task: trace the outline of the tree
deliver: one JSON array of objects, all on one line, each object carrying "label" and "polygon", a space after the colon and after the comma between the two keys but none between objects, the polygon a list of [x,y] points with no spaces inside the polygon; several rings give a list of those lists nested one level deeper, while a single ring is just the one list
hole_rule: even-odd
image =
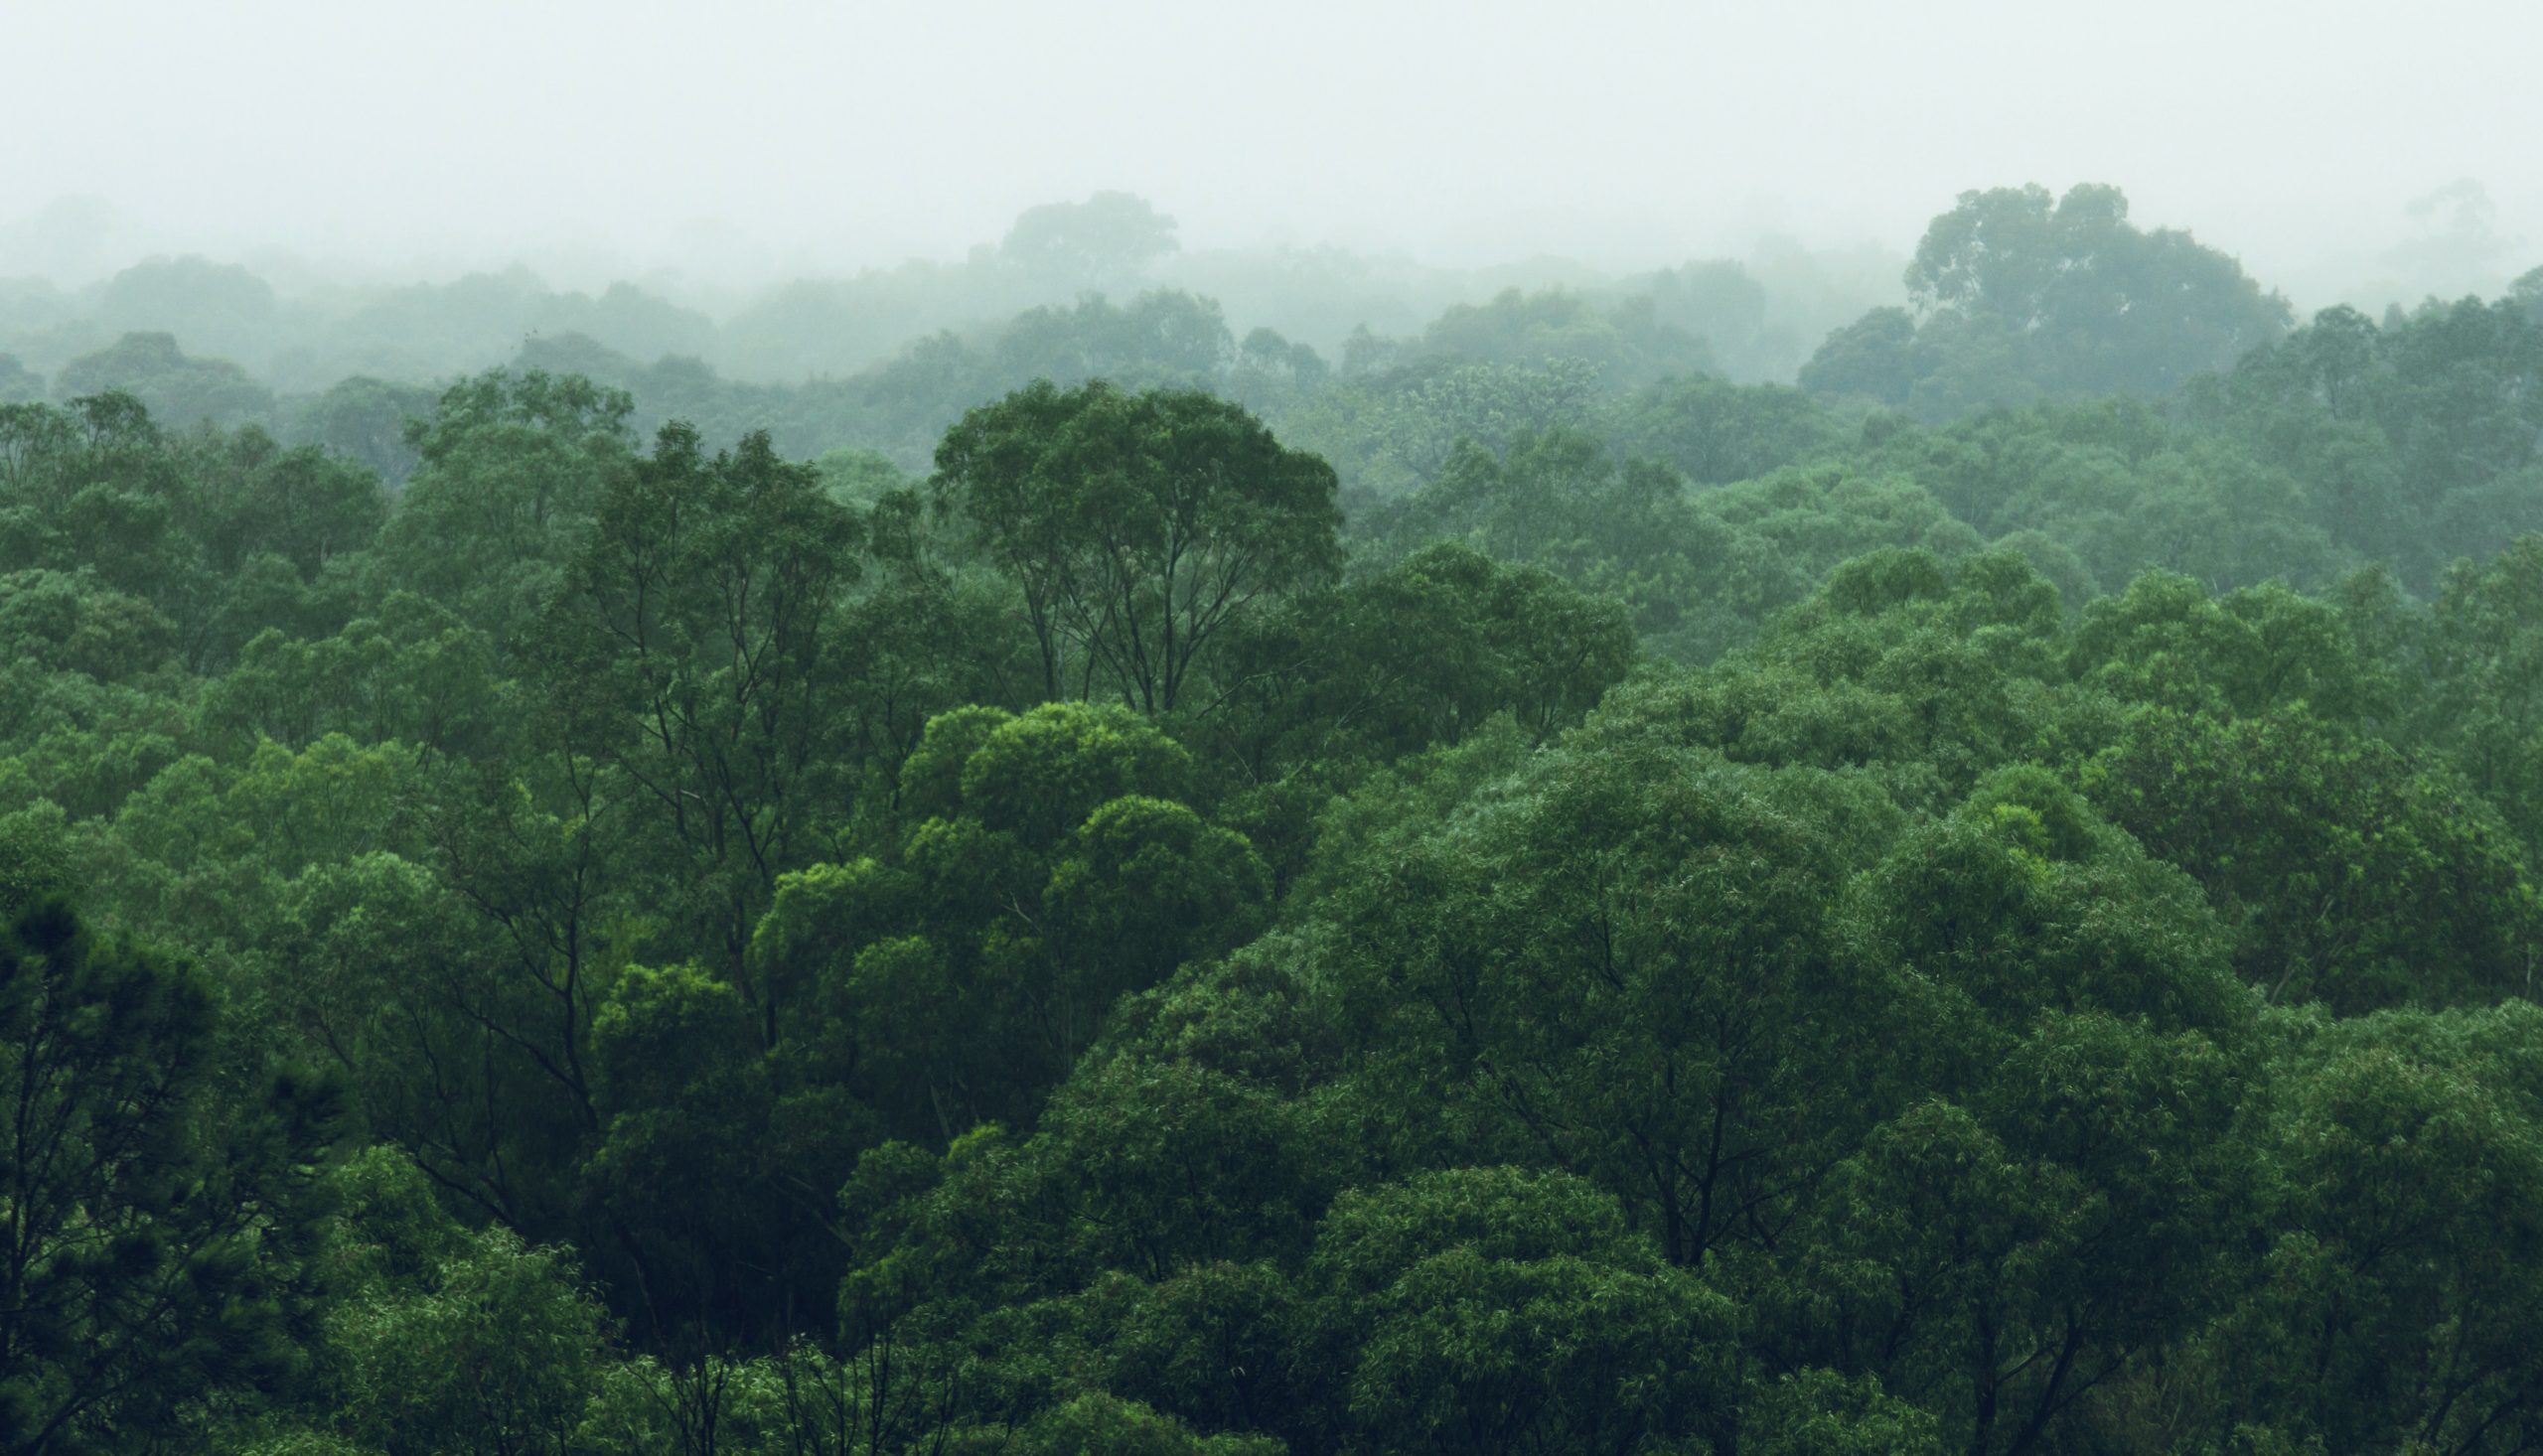
[{"label": "tree", "polygon": [[2141,230],[2129,223],[2127,198],[2115,187],[2080,184],[2052,204],[2047,189],[2036,186],[1964,193],[1953,210],[1933,220],[1904,276],[1911,297],[1923,310],[1951,309],[2010,334],[2040,334],[2052,339],[2081,383],[2098,377],[2163,392],[2202,368],[2218,367],[2284,332],[2289,322],[2289,305],[2245,276],[2233,260],[2172,229]]},{"label": "tree", "polygon": [[1383,497],[1402,495],[1432,479],[1458,450],[1470,444],[1498,454],[1525,436],[1585,428],[1596,418],[1598,368],[1577,358],[1558,358],[1530,367],[1434,358],[1347,379],[1344,387],[1325,390],[1284,420],[1284,429],[1342,463],[1356,485]]},{"label": "tree", "polygon": [[2486,562],[2460,561],[2445,574],[2431,620],[2430,688],[2416,715],[2427,739],[2448,749],[2472,783],[2509,818],[2531,853],[2543,853],[2543,535],[2526,535]]},{"label": "tree", "polygon": [[2249,1065],[2256,1004],[2225,972],[2218,931],[2192,884],[2103,822],[2044,771],[2023,766],[1991,774],[1951,814],[1908,835],[1850,892],[1864,958],[1900,969],[1924,1023],[1890,1045],[1926,1092],[1880,1124],[1816,1188],[1811,1209],[1784,1246],[1793,1262],[1769,1294],[1766,1331],[1791,1323],[1783,1360],[1876,1374],[1887,1388],[1912,1391],[1975,1456],[2051,1449],[2081,1400],[2148,1353],[2187,1336],[2220,1309],[2253,1155],[2233,1133]]},{"label": "tree", "polygon": [[304,578],[314,578],[330,559],[369,547],[386,513],[388,502],[375,475],[367,468],[307,447],[286,451],[260,429],[250,426],[194,452],[184,465],[191,482],[177,523],[200,541],[213,572],[225,577],[238,573],[252,555],[269,554],[283,558]]},{"label": "tree", "polygon": [[0,405],[0,570],[32,567],[92,574],[106,586],[148,602],[182,633],[200,629],[219,583],[211,580],[179,521],[190,494],[182,456],[156,426],[140,399],[120,389],[75,399],[68,406]]},{"label": "tree", "polygon": [[1582,590],[1621,600],[1647,638],[1664,643],[1704,594],[1708,578],[1720,580],[1732,554],[1731,532],[1697,507],[1684,479],[1667,467],[1642,460],[1619,466],[1594,437],[1578,430],[1523,434],[1498,455],[1471,444],[1458,446],[1429,481],[1382,514],[1397,547],[1410,553],[1432,541],[1461,541],[1497,558],[1542,564]]},{"label": "tree", "polygon": [[1227,684],[1212,716],[1213,739],[1259,785],[1304,774],[1320,785],[1342,784],[1356,768],[1462,740],[1501,714],[1514,715],[1525,734],[1542,743],[1576,723],[1636,661],[1635,638],[1622,604],[1581,592],[1541,567],[1501,563],[1454,540],[1432,544],[1382,572],[1297,598],[1233,639]]},{"label": "tree", "polygon": [[174,336],[163,332],[125,334],[112,346],[65,364],[55,379],[56,395],[67,398],[125,388],[146,402],[152,415],[168,425],[184,427],[207,421],[226,427],[270,416],[274,394],[238,364],[225,360],[197,360],[183,354]]},{"label": "tree", "polygon": [[848,726],[834,628],[844,592],[861,571],[862,519],[827,496],[813,468],[780,460],[764,432],[746,437],[735,451],[707,458],[693,428],[666,425],[651,457],[610,478],[595,506],[593,524],[548,611],[542,684],[565,726],[568,750],[611,766],[632,782],[673,863],[667,867],[726,974],[763,1015],[773,1042],[779,1005],[747,977],[746,946],[780,875],[806,861],[816,790]]},{"label": "tree", "polygon": [[369,465],[388,487],[399,486],[413,471],[420,457],[406,439],[406,420],[430,416],[437,396],[429,387],[358,375],[341,380],[316,396],[297,402],[289,413],[286,436]]},{"label": "tree", "polygon": [[1699,487],[1756,478],[1822,453],[1837,442],[1837,427],[1828,410],[1807,393],[1784,384],[1737,384],[1702,375],[1661,381],[1623,401],[1614,426],[1620,452],[1628,459],[1657,459],[1673,466]]},{"label": "tree", "polygon": [[1584,295],[1558,288],[1528,295],[1511,287],[1484,305],[1458,304],[1448,309],[1423,332],[1422,352],[1470,363],[1538,368],[1557,359],[1579,360],[1594,368],[1601,382],[1612,388],[1640,387],[1670,376],[1706,373],[1714,364],[1706,342],[1659,318],[1650,297],[1631,298],[1604,307]]},{"label": "tree", "polygon": [[1179,291],[1142,292],[1126,306],[1116,307],[1100,294],[1084,295],[1073,308],[1040,307],[1015,318],[996,340],[991,365],[993,377],[1008,379],[1046,377],[1067,385],[1102,377],[1126,386],[1166,385],[1203,389],[1217,383],[1236,350],[1217,303]]},{"label": "tree", "polygon": [[1693,1268],[1720,1248],[1773,1243],[1791,1218],[1794,1193],[1842,1153],[1844,1132],[1871,1109],[1850,1042],[1884,1024],[1887,995],[1878,977],[1833,955],[1826,910],[1835,895],[1826,842],[1779,798],[1774,782],[1706,753],[1621,745],[1538,755],[1501,791],[1483,796],[1410,846],[1389,846],[1322,904],[1330,948],[1316,973],[1334,988],[1373,1068],[1439,1111],[1423,1118],[1590,1179],[1615,1197],[1669,1261]]},{"label": "tree", "polygon": [[1915,316],[1903,307],[1887,306],[1871,310],[1854,323],[1831,333],[1797,373],[1798,385],[1813,394],[1829,398],[1859,398],[1901,409],[1912,403],[1916,379],[1923,363],[1917,347]]},{"label": "tree", "polygon": [[765,1055],[756,1018],[732,986],[693,966],[628,967],[592,1027],[593,1059],[610,1115],[605,1136],[583,1171],[597,1213],[633,1269],[631,1298],[657,1351],[692,1364],[738,1339],[779,1350],[804,1329],[803,1302],[835,1283],[840,1249],[830,1200],[873,1135],[873,1117],[835,1087],[806,1086],[793,1074],[809,1059]]},{"label": "tree", "polygon": [[1424,1174],[1401,1183],[1342,1195],[1325,1221],[1308,1267],[1321,1295],[1299,1363],[1331,1374],[1319,1394],[1344,1449],[1592,1452],[1716,1449],[1734,1421],[1729,1300],[1683,1270],[1671,1267],[1630,1229],[1613,1199],[1568,1175],[1489,1167]]},{"label": "tree", "polygon": [[1257,327],[1238,345],[1228,384],[1229,394],[1257,411],[1270,412],[1274,407],[1293,408],[1324,386],[1330,375],[1330,364],[1308,345],[1290,341],[1269,327]]},{"label": "tree", "polygon": [[2084,766],[2083,779],[2098,804],[2149,848],[2198,879],[2235,937],[2235,967],[2274,1000],[2319,999],[2343,1016],[2400,1003],[2436,1007],[2531,993],[2534,948],[2543,923],[2524,853],[2493,808],[2444,776],[2418,770],[2386,743],[2334,732],[2299,708],[2236,721],[2148,709],[2131,717],[2122,739]]},{"label": "tree", "polygon": [[557,1451],[583,1415],[599,1372],[607,1319],[563,1249],[527,1246],[503,1227],[470,1231],[438,1206],[423,1175],[384,1146],[362,1152],[330,1177],[343,1205],[331,1250],[340,1296],[328,1313],[317,1346],[319,1373],[311,1401],[320,1422],[390,1456],[469,1450],[517,1456]]},{"label": "tree", "polygon": [[526,629],[554,590],[607,482],[630,469],[633,451],[627,423],[634,404],[624,391],[599,387],[581,377],[494,370],[446,389],[432,418],[409,421],[406,441],[421,458],[380,537],[379,552],[386,582],[430,596],[502,640]]},{"label": "tree", "polygon": [[998,248],[1001,259],[1056,281],[1101,285],[1136,278],[1156,260],[1176,250],[1175,221],[1132,193],[1098,192],[1083,203],[1056,203],[1037,206],[1020,215]]},{"label": "tree", "polygon": [[2248,1425],[2283,1435],[2286,1449],[2450,1451],[2491,1456],[2531,1448],[2543,1434],[2543,1209],[2542,1012],[2520,1000],[2478,1011],[2389,1012],[2341,1022],[2313,1013],[2281,1022],[2262,1125],[2258,1267],[2253,1285],[2197,1353],[2214,1364],[2214,1427]]},{"label": "tree", "polygon": [[1139,1403],[1100,1393],[1080,1396],[1027,1424],[1008,1448],[1020,1456],[1274,1456],[1284,1448],[1271,1437],[1239,1435],[1198,1436],[1172,1417],[1160,1414]]},{"label": "tree", "polygon": [[46,382],[43,376],[28,367],[14,355],[0,353],[0,404],[16,403],[40,400],[46,396]]},{"label": "tree", "polygon": [[252,1078],[227,1106],[224,1086],[237,1070],[220,1065],[211,989],[193,972],[127,941],[99,941],[58,900],[23,911],[0,937],[0,1450],[12,1455],[78,1449],[125,1432],[172,1429],[179,1412],[230,1387],[282,1380],[297,1366],[296,1327],[313,1295],[303,1267],[319,1207],[309,1186],[334,1129],[332,1085],[284,1076],[259,1088]]},{"label": "tree", "polygon": [[1200,392],[1154,390],[1131,396],[1099,381],[1063,391],[1045,380],[967,414],[938,448],[933,488],[941,507],[968,518],[977,544],[1017,581],[1042,657],[1046,694],[1087,696],[1101,676],[1129,705],[1149,714],[1173,712],[1218,634],[1263,601],[1331,579],[1340,564],[1335,475],[1320,458],[1284,448],[1243,408]]},{"label": "tree", "polygon": [[1123,994],[1155,984],[1185,961],[1222,953],[1261,927],[1270,879],[1248,840],[1189,808],[1191,757],[1149,723],[1122,708],[1049,703],[1020,716],[973,706],[938,716],[902,770],[900,799],[907,821],[887,856],[817,866],[784,877],[754,945],[761,982],[821,1008],[798,1039],[906,1139],[944,1139],[991,1116],[1026,1122],[1049,1088],[1063,1078]]},{"label": "tree", "polygon": [[2167,395],[2203,370],[2218,368],[2284,333],[2292,315],[2283,297],[2260,290],[2233,259],[2174,229],[2141,230],[2129,222],[2127,200],[2115,187],[2081,184],[2059,198],[2035,185],[1963,193],[1952,211],[1933,219],[1904,275],[1916,317],[1882,309],[1831,337],[1801,375],[1813,390],[1864,395],[1933,416],[2036,398],[2120,392]]},{"label": "tree", "polygon": [[99,289],[92,309],[96,323],[111,331],[172,330],[192,346],[258,364],[272,354],[280,306],[275,291],[264,279],[237,264],[219,264],[197,255],[149,258],[119,272]]},{"label": "tree", "polygon": [[[1739,261],[1720,257],[1662,269],[1633,285],[1646,292],[1658,317],[1697,337],[1720,359],[1722,373],[1747,383],[1788,374],[1799,362],[1800,341],[1790,321],[1776,317],[1779,301],[1789,307],[1791,297],[1777,298],[1782,288],[1771,289]],[[1778,279],[1776,283],[1788,286],[1793,280]]]}]

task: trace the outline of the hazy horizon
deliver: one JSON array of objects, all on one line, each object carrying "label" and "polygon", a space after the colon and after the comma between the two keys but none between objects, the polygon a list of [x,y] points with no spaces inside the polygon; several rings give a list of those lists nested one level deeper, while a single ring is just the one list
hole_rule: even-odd
[{"label": "hazy horizon", "polygon": [[1966,0],[1905,10],[1867,4],[1526,7],[1298,4],[1227,14],[1120,1],[1065,11],[986,4],[738,5],[710,12],[573,3],[515,9],[461,0],[423,24],[368,9],[265,0],[217,7],[18,0],[6,24],[29,55],[110,56],[116,89],[100,93],[94,66],[33,67],[0,101],[0,125],[51,142],[20,156],[0,214],[0,272],[85,284],[149,255],[193,253],[351,280],[429,278],[523,261],[560,287],[653,276],[711,291],[965,254],[1032,206],[1118,188],[1178,218],[1186,251],[1334,246],[1455,270],[1553,255],[1611,272],[1750,252],[1761,237],[1903,254],[1960,191],[2106,181],[2125,189],[2140,225],[2186,227],[2307,307],[2364,291],[2490,286],[2543,261],[2543,176],[2526,155],[2543,126],[2543,95],[2525,74],[2543,27],[2529,7],[2484,0],[2430,5],[2400,28],[2361,5],[2141,5],[2093,33],[2027,6]]}]

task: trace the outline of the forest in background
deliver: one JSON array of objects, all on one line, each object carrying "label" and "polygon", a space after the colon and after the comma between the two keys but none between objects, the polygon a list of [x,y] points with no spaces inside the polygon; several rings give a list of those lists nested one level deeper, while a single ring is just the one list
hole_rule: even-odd
[{"label": "forest in background", "polygon": [[970,262],[779,291],[719,322],[630,287],[587,298],[501,276],[316,306],[200,260],[137,267],[86,294],[0,290],[0,1451],[516,1452],[2518,1452],[2543,1442],[2543,1029],[2533,997],[2543,843],[2543,268],[2496,295],[2308,317],[2186,232],[2136,227],[2115,188],[1967,193],[1884,280],[1806,254],[1611,278],[1391,278],[1346,258],[1175,262],[1165,219],[1118,194],[1036,211]]}]

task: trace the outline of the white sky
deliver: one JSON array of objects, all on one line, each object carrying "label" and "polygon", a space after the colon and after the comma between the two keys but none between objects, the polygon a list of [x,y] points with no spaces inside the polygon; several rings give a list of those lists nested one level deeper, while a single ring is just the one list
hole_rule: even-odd
[{"label": "white sky", "polygon": [[2271,281],[2384,248],[2413,230],[2404,203],[2463,176],[2479,179],[2534,262],[2543,262],[2543,0],[2135,0],[2089,5],[2043,0],[1817,0],[1211,4],[1207,1],[732,0],[717,5],[566,0],[0,0],[0,225],[75,192],[107,198],[154,245],[235,255],[258,245],[386,264],[588,245],[638,265],[754,257],[790,271],[833,271],[995,239],[1023,207],[1113,187],[1138,192],[1181,219],[1187,247],[1332,241],[1465,264],[1555,250],[1616,267],[1738,250],[1769,228],[1824,243],[1875,240],[1901,252],[1961,189],[2027,182],[2120,184],[2141,222],[2188,225]]}]

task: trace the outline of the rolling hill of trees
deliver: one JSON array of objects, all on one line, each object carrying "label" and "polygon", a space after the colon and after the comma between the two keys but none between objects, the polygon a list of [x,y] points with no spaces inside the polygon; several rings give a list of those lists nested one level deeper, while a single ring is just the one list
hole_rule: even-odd
[{"label": "rolling hill of trees", "polygon": [[1184,258],[1155,210],[1120,194],[1034,212],[967,264],[779,291],[719,321],[631,286],[592,299],[501,277],[317,304],[211,263],[152,264],[85,295],[0,293],[0,1452],[1102,1453],[2521,1452],[2543,1432],[2543,269],[2500,296],[2308,318],[2185,232],[2136,227],[2115,188],[1968,193],[1926,232],[1891,303],[1733,263],[1453,294],[1344,258]]}]

